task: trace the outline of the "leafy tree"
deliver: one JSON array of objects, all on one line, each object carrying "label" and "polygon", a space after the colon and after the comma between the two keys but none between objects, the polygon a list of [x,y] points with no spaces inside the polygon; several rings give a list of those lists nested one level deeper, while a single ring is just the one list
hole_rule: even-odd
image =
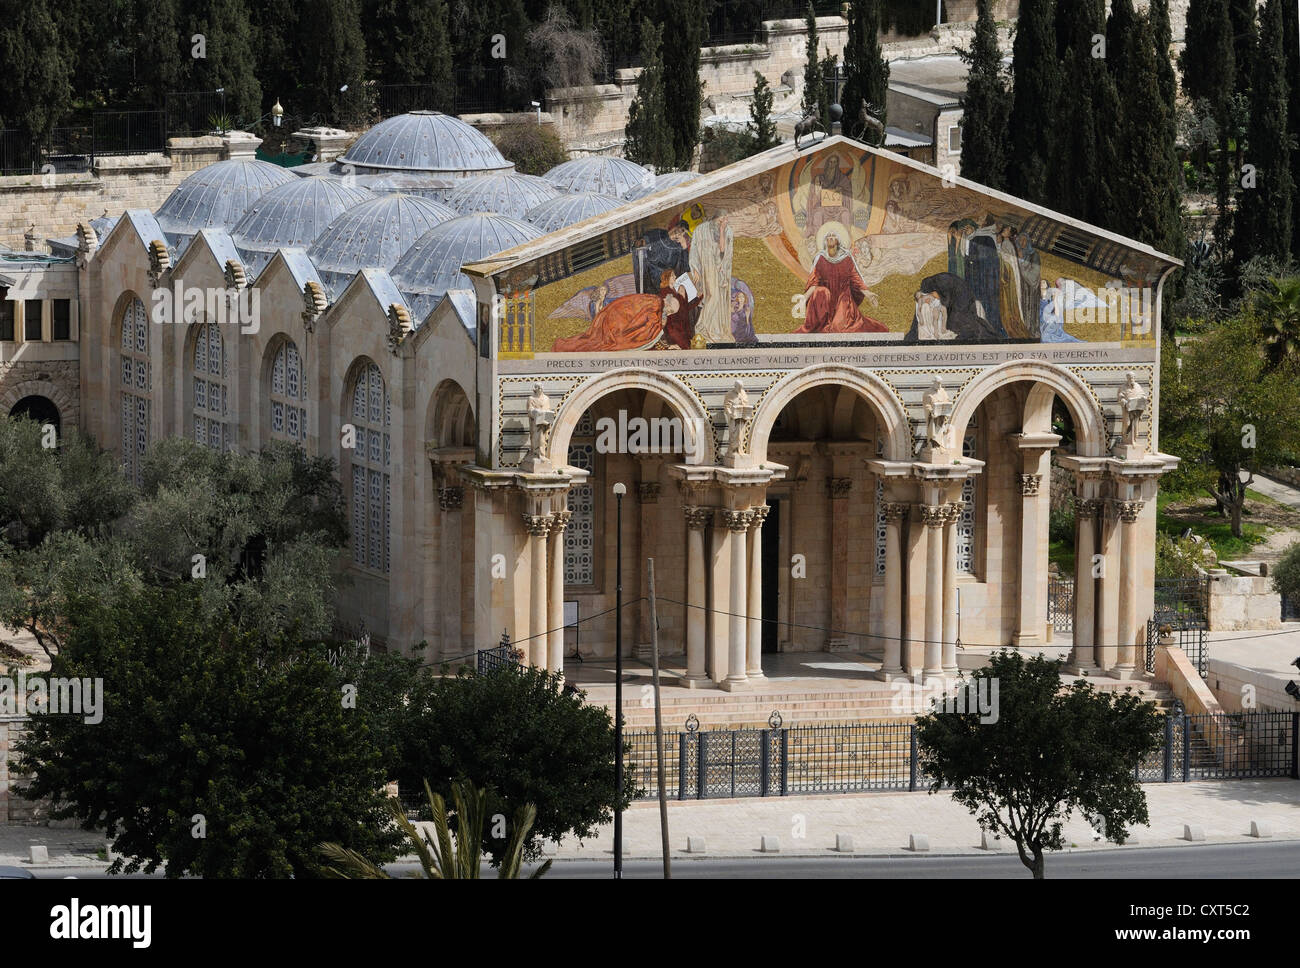
[{"label": "leafy tree", "polygon": [[195,46],[187,50],[185,78],[188,90],[205,91],[223,90],[227,114],[238,124],[249,124],[261,115],[261,86],[258,79],[248,7],[244,0],[185,0],[182,19],[182,34],[185,39],[202,34],[202,57],[194,57]]},{"label": "leafy tree", "polygon": [[1236,69],[1232,28],[1225,0],[1191,0],[1187,16],[1184,49],[1179,60],[1185,94],[1194,101],[1203,100],[1208,103],[1218,128],[1219,156],[1215,171],[1218,218],[1215,234],[1220,244],[1225,245],[1231,234],[1228,210],[1232,176],[1229,155],[1230,138],[1235,121],[1233,94],[1236,89]]},{"label": "leafy tree", "polygon": [[1227,0],[1227,12],[1231,31],[1235,73],[1235,93],[1245,95],[1250,91],[1258,67],[1254,62],[1257,43],[1261,32],[1257,23],[1257,7],[1260,0]]},{"label": "leafy tree", "polygon": [[45,139],[71,106],[73,58],[67,37],[59,30],[50,5],[19,0],[4,0],[0,5],[0,64],[4,64],[4,83],[0,87],[0,125],[21,129],[35,139]]},{"label": "leafy tree", "polygon": [[1048,203],[1049,147],[1041,132],[1052,120],[1059,117],[1058,106],[1062,81],[1055,40],[1054,0],[1021,0],[1013,51],[1014,86],[1010,118],[1007,180],[1009,192],[1037,203]]},{"label": "leafy tree", "polygon": [[[1290,81],[1292,88],[1288,111],[1288,131],[1291,139],[1290,162],[1293,186],[1300,190],[1300,7],[1284,3],[1281,7],[1282,28],[1281,35],[1286,76]],[[1300,214],[1293,213],[1292,226],[1292,252],[1300,256]]]},{"label": "leafy tree", "polygon": [[[424,678],[411,690],[400,730],[399,763],[394,772],[402,787],[417,790],[426,779],[433,791],[449,795],[453,781],[464,780],[486,787],[489,813],[509,816],[526,803],[537,804],[537,821],[525,844],[525,859],[535,858],[540,852],[539,838],[556,839],[568,834],[587,838],[608,819],[615,800],[613,746],[613,727],[608,711],[561,692],[559,676],[534,667],[511,667],[483,675],[463,671],[458,677]],[[503,842],[485,837],[482,848],[499,864],[506,854]]]},{"label": "leafy tree", "polygon": [[980,723],[980,712],[935,712],[917,721],[922,770],[933,781],[931,793],[951,786],[953,799],[970,809],[982,829],[1008,837],[1015,844],[1022,863],[1040,880],[1044,875],[1044,852],[1064,848],[1063,825],[1076,810],[1108,840],[1124,844],[1132,824],[1145,824],[1149,818],[1145,796],[1134,774],[1138,760],[1159,747],[1163,721],[1153,705],[1130,694],[1100,692],[1082,680],[1063,690],[1060,675],[1061,662],[1005,650],[993,656],[988,666],[975,672],[965,687],[967,709],[978,710],[974,700],[982,681],[989,696],[996,682],[996,722]]},{"label": "leafy tree", "polygon": [[1156,56],[1157,70],[1162,101],[1165,103],[1169,123],[1173,126],[1176,122],[1177,100],[1177,78],[1172,57],[1172,28],[1170,20],[1169,0],[1150,0],[1147,15],[1151,27]]},{"label": "leafy tree", "polygon": [[1114,81],[1108,69],[1113,51],[1108,42],[1105,58],[1095,57],[1093,37],[1101,33],[1105,19],[1105,0],[1082,0],[1056,8],[1056,35],[1063,76],[1070,81],[1059,86],[1057,106],[1058,116],[1071,118],[1071,123],[1062,127],[1049,146],[1052,205],[1073,216],[1115,228],[1108,221],[1115,207],[1109,199],[1111,178],[1115,172],[1114,115],[1103,116],[1101,112],[1116,99]]},{"label": "leafy tree", "polygon": [[697,0],[658,0],[659,23],[673,25],[672,42],[664,45],[663,52],[665,103],[671,106],[667,119],[671,134],[675,162],[671,167],[678,170],[688,170],[692,167],[695,151],[700,139],[702,95],[702,82],[700,78],[700,51],[705,39],[704,9]]},{"label": "leafy tree", "polygon": [[51,675],[103,680],[102,721],[88,724],[81,716],[35,716],[19,748],[18,769],[34,777],[24,795],[56,802],[55,815],[76,818],[86,830],[104,826],[121,858],[109,868],[114,872],[163,869],[166,875],[249,878],[314,876],[320,872],[316,844],[331,840],[368,855],[391,861],[400,838],[387,825],[382,787],[388,778],[362,712],[347,707],[344,678],[319,647],[290,636],[269,642],[230,621],[214,621],[193,584],[168,589],[146,589],[109,602],[80,599],[66,648],[55,659]]},{"label": "leafy tree", "polygon": [[[178,90],[184,71],[183,53],[188,57],[188,47],[183,51],[178,0],[133,0],[131,13],[136,38],[133,58],[135,71],[133,93],[151,107],[164,107],[166,93]],[[277,61],[269,54],[259,53],[258,62],[261,71],[268,72]]]},{"label": "leafy tree", "polygon": [[515,164],[516,170],[522,174],[543,175],[552,168],[568,159],[568,153],[552,126],[529,123],[521,123],[504,127],[494,137],[494,142],[503,155]]},{"label": "leafy tree", "polygon": [[1258,49],[1254,56],[1255,76],[1250,95],[1249,149],[1247,157],[1254,170],[1254,184],[1244,184],[1239,196],[1239,207],[1234,221],[1233,260],[1239,264],[1254,255],[1268,255],[1284,262],[1291,256],[1295,186],[1292,181],[1290,136],[1287,127],[1288,104],[1291,94],[1286,76],[1281,35],[1281,0],[1270,0],[1263,9]]},{"label": "leafy tree", "polygon": [[750,133],[753,139],[753,150],[757,153],[775,147],[781,143],[772,116],[773,94],[765,76],[756,70],[750,116]]},{"label": "leafy tree", "polygon": [[1271,278],[1261,290],[1253,294],[1253,304],[1262,331],[1269,363],[1272,368],[1280,367],[1289,362],[1300,362],[1300,276],[1292,276],[1283,279]]},{"label": "leafy tree", "polygon": [[969,68],[966,92],[963,98],[961,171],[963,176],[994,189],[1005,190],[1008,141],[1008,120],[1011,102],[997,37],[997,27],[992,15],[992,0],[979,0],[975,33],[971,48],[960,53]]},{"label": "leafy tree", "polygon": [[866,138],[867,127],[859,120],[863,110],[874,116],[884,125],[886,120],[889,68],[884,59],[879,40],[881,25],[880,0],[851,0],[848,6],[848,35],[844,53],[845,82],[841,95],[844,130],[853,137]]},{"label": "leafy tree", "polygon": [[[370,0],[363,9],[363,22],[368,26],[366,50],[371,75],[385,83],[404,84],[417,83],[434,85],[433,108],[451,110],[455,97],[451,36],[447,0]],[[383,40],[401,37],[401,44]]]},{"label": "leafy tree", "polygon": [[825,66],[818,55],[818,33],[814,6],[810,1],[806,15],[806,61],[804,73],[804,89],[802,101],[802,108],[804,115],[816,111],[819,116],[828,108],[829,96],[825,88]]},{"label": "leafy tree", "polygon": [[360,24],[359,0],[306,0],[300,14],[312,27],[301,34],[299,42],[302,46],[300,96],[304,99],[308,113],[320,115],[328,122],[344,128],[365,124],[372,120],[373,105],[370,87],[367,83],[367,51]]},{"label": "leafy tree", "polygon": [[642,70],[637,82],[636,93],[629,108],[624,155],[630,161],[662,171],[671,169],[677,160],[668,117],[669,112],[665,96],[664,68],[661,53],[662,28],[643,18],[641,26],[641,58]]},{"label": "leafy tree", "polygon": [[[486,813],[486,792],[462,781],[452,783],[452,796],[457,826],[454,847],[449,816],[443,797],[431,791],[426,781],[424,787],[434,832],[420,831],[410,822],[399,799],[390,797],[388,804],[393,821],[404,836],[408,847],[419,858],[425,879],[480,879],[481,851]],[[325,869],[326,876],[342,879],[391,879],[386,871],[357,852],[335,843],[320,844],[320,853],[335,865]],[[520,879],[524,844],[535,821],[536,809],[531,803],[518,808],[509,829],[503,860],[498,869],[498,879]],[[548,859],[531,874],[529,879],[538,879],[550,869],[552,861]]]},{"label": "leafy tree", "polygon": [[1290,602],[1300,602],[1300,541],[1290,545],[1272,570],[1272,584],[1274,591]]},{"label": "leafy tree", "polygon": [[1288,456],[1300,451],[1300,386],[1294,359],[1272,368],[1260,342],[1258,321],[1249,310],[1228,319],[1184,344],[1179,365],[1179,349],[1169,340],[1162,345],[1160,435],[1162,448],[1182,458],[1179,476],[1190,486],[1207,490],[1230,518],[1232,536],[1241,537],[1242,512],[1254,469],[1287,462]]}]

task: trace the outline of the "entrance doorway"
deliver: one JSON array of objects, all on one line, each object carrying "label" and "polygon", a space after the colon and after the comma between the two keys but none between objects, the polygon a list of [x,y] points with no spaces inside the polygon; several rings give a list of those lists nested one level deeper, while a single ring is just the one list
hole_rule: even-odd
[{"label": "entrance doorway", "polygon": [[761,593],[762,615],[762,653],[775,653],[779,651],[780,631],[779,616],[782,561],[780,547],[782,500],[769,497],[767,503],[770,509],[763,525],[762,560],[762,588]]}]

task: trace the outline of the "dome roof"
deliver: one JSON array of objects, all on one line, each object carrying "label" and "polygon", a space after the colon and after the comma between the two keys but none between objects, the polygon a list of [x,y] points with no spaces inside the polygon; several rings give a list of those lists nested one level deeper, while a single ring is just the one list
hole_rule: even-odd
[{"label": "dome roof", "polygon": [[435,112],[419,111],[392,117],[380,122],[363,134],[339,160],[344,163],[374,169],[461,173],[512,169],[512,165],[500,153],[490,139],[468,124],[455,117]]},{"label": "dome roof", "polygon": [[254,203],[266,192],[282,184],[297,180],[287,169],[265,162],[253,160],[226,160],[209,165],[188,176],[173,191],[157,211],[157,221],[172,242],[181,250],[203,228],[231,229]]},{"label": "dome roof", "polygon": [[342,180],[325,176],[311,176],[290,181],[273,189],[257,199],[232,231],[232,237],[252,275],[256,276],[270,260],[276,250],[287,247],[308,247],[332,221],[348,209],[375,197],[364,189],[349,186]]},{"label": "dome roof", "polygon": [[358,270],[368,267],[392,268],[412,244],[441,222],[454,218],[454,211],[432,200],[403,194],[384,194],[350,208],[334,219],[309,248],[307,254],[336,298]]},{"label": "dome roof", "polygon": [[696,181],[702,177],[699,173],[691,171],[671,171],[654,176],[652,184],[636,189],[625,194],[623,198],[629,201],[641,198],[674,187]]},{"label": "dome roof", "polygon": [[527,212],[524,220],[537,227],[543,234],[555,231],[618,207],[624,203],[619,199],[587,192],[574,192],[560,195],[534,207]]},{"label": "dome roof", "polygon": [[459,271],[463,265],[486,258],[522,243],[539,237],[542,233],[534,226],[506,216],[494,214],[472,214],[451,219],[431,229],[410,247],[392,271],[392,277],[406,298],[414,318],[422,321],[450,289],[472,289],[472,282]]},{"label": "dome roof", "polygon": [[522,220],[528,210],[547,200],[558,196],[561,191],[541,177],[515,173],[497,173],[478,177],[464,181],[447,196],[446,203],[463,215],[478,213],[494,213]]},{"label": "dome roof", "polygon": [[374,193],[400,193],[428,198],[440,202],[444,202],[448,193],[461,180],[448,177],[417,172],[375,172],[365,169],[367,173],[359,174],[356,169],[345,170],[344,175],[351,173],[353,183]]},{"label": "dome roof", "polygon": [[590,192],[612,196],[618,198],[633,190],[653,183],[653,176],[647,169],[621,158],[602,156],[593,156],[565,162],[553,168],[542,177],[563,191],[578,192]]}]

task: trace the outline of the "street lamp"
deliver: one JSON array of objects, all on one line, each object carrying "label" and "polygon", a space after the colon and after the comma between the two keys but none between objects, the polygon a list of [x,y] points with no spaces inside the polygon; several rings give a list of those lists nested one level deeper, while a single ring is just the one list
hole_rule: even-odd
[{"label": "street lamp", "polygon": [[283,116],[285,112],[277,97],[277,100],[271,110],[272,119],[274,127],[281,127]]},{"label": "street lamp", "polygon": [[620,880],[622,876],[622,819],[623,765],[622,658],[622,512],[623,498],[627,490],[625,484],[620,482],[613,486],[617,506],[616,523],[616,607],[615,664],[616,670],[615,723],[615,791],[614,844],[614,878]]}]

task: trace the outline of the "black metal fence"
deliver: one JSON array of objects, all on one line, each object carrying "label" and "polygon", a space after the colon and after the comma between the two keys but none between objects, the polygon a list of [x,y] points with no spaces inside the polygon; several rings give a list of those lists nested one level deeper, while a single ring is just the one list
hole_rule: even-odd
[{"label": "black metal fence", "polygon": [[[919,766],[916,726],[911,723],[859,723],[821,726],[669,732],[665,734],[665,780],[667,797],[678,800],[917,790],[929,785]],[[1300,727],[1300,713],[1185,714],[1178,711],[1166,717],[1165,734],[1161,747],[1135,766],[1136,776],[1143,782],[1282,777],[1300,779],[1296,735]],[[653,730],[636,730],[624,733],[627,779],[639,800],[658,797],[657,765]]]},{"label": "black metal fence", "polygon": [[511,646],[508,635],[503,635],[501,644],[493,648],[477,650],[476,655],[476,671],[481,674],[489,673],[511,666],[517,666],[521,664],[521,658],[518,652]]},{"label": "black metal fence", "polygon": [[166,148],[167,132],[167,120],[165,111],[130,111],[96,112],[92,118],[93,136],[93,155],[98,156],[116,156],[161,152]]},{"label": "black metal fence", "polygon": [[1073,579],[1048,578],[1048,618],[1056,632],[1065,633],[1072,633],[1073,627],[1075,584]]},{"label": "black metal fence", "polygon": [[1159,623],[1179,627],[1208,627],[1209,577],[1189,578],[1159,578],[1155,580],[1155,605],[1153,618]]},{"label": "black metal fence", "polygon": [[166,127],[168,135],[180,137],[192,137],[205,135],[214,130],[222,130],[228,120],[224,94],[213,91],[169,92],[165,98]]},{"label": "black metal fence", "polygon": [[0,175],[35,175],[83,172],[92,168],[97,157],[163,152],[166,146],[166,117],[163,111],[100,111],[92,114],[91,125],[55,127],[47,137],[34,139],[27,132],[16,129],[0,129]]}]

